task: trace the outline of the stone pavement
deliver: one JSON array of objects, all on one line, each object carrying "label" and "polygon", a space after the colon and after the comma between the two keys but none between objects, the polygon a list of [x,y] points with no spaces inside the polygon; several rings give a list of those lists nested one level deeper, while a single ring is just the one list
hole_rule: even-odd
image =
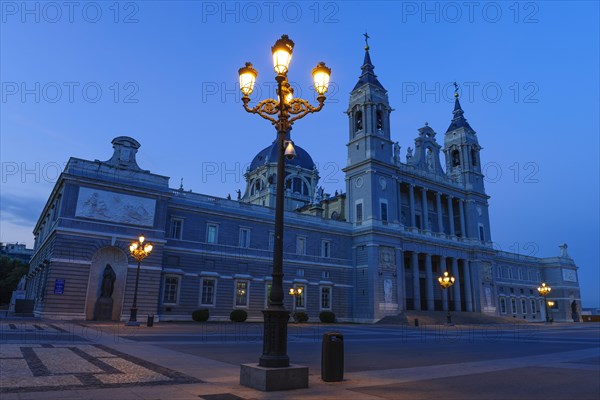
[{"label": "stone pavement", "polygon": [[[239,385],[239,364],[256,361],[260,354],[262,333],[260,324],[209,324],[163,323],[151,328],[145,327],[133,328],[111,323],[77,323],[32,319],[0,321],[0,396],[2,400],[21,399],[204,399],[208,400],[291,399],[474,399],[600,399],[600,324],[528,325],[524,327],[424,327],[420,328],[347,324],[331,326],[309,325],[290,325],[289,353],[293,362],[300,360],[310,367],[310,388],[285,392],[262,393]],[[344,333],[346,352],[346,371],[343,382],[325,383],[320,378],[320,336],[331,329]]]}]

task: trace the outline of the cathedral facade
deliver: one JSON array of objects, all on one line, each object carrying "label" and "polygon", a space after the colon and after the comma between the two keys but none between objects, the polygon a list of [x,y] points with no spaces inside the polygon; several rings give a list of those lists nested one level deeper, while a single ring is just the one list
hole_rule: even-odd
[{"label": "cathedral facade", "polygon": [[[390,108],[387,92],[375,74],[367,46],[359,80],[350,94],[345,193],[326,194],[319,185],[319,172],[307,151],[296,145],[296,158],[286,161],[284,260],[284,290],[302,288],[300,296],[286,296],[286,309],[305,312],[316,322],[321,311],[333,311],[339,321],[372,322],[410,310],[445,310],[510,316],[533,321],[546,320],[545,302],[536,289],[543,281],[552,287],[550,317],[556,321],[572,321],[572,308],[581,307],[577,268],[563,244],[557,257],[537,258],[499,251],[493,248],[478,135],[466,120],[457,93],[447,132],[440,136],[426,123],[403,158],[390,133]],[[129,246],[142,231],[155,250],[142,262],[139,281],[138,316],[153,315],[159,320],[190,320],[192,311],[201,308],[209,309],[211,320],[228,320],[232,309],[246,309],[250,320],[261,320],[271,286],[276,170],[276,142],[257,153],[246,172],[246,189],[232,200],[169,187],[169,178],[138,167],[136,155],[141,143],[123,135],[112,140],[114,154],[109,161],[70,159],[54,188],[34,229],[35,247],[26,285],[27,298],[35,301],[35,315],[54,318],[128,320],[133,298],[137,264],[129,255]],[[436,279],[446,271],[457,279],[450,289],[442,291]],[[112,298],[110,308],[99,311],[100,299]],[[108,273],[111,290],[103,288]]]}]

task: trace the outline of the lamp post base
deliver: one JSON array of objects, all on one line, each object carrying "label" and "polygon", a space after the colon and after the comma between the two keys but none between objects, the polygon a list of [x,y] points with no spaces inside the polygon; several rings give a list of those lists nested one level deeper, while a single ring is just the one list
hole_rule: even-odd
[{"label": "lamp post base", "polygon": [[268,309],[263,311],[264,319],[263,346],[263,353],[259,360],[259,366],[269,368],[281,368],[289,366],[289,357],[287,354],[287,324],[289,320],[290,312],[284,309]]},{"label": "lamp post base", "polygon": [[292,364],[281,368],[268,368],[255,364],[242,364],[240,372],[240,384],[248,387],[267,392],[274,391],[308,388],[309,378],[309,368],[306,366],[301,366]]},{"label": "lamp post base", "polygon": [[137,307],[132,307],[130,311],[130,318],[128,322],[127,321],[126,326],[139,326],[140,324],[141,323],[137,322]]}]

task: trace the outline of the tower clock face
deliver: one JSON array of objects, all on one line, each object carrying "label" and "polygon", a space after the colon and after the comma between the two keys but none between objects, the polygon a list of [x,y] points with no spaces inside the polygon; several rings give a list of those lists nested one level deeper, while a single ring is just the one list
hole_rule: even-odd
[{"label": "tower clock face", "polygon": [[387,182],[385,178],[384,177],[380,177],[379,179],[379,183],[383,191],[384,190],[385,190],[387,186]]},{"label": "tower clock face", "polygon": [[357,179],[356,177],[355,184],[356,188],[361,188],[363,185],[363,179],[362,177],[358,177]]}]

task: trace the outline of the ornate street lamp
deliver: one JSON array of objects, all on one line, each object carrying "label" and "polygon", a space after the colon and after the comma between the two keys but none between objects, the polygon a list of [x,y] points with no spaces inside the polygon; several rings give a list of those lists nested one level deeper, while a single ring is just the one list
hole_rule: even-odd
[{"label": "ornate street lamp", "polygon": [[138,326],[139,324],[137,321],[137,299],[139,279],[140,269],[141,265],[141,261],[148,256],[152,252],[153,246],[151,243],[145,242],[145,238],[144,235],[140,235],[137,241],[132,243],[129,248],[132,257],[137,260],[138,264],[137,263],[136,277],[134,295],[133,301],[130,313],[130,318],[126,325],[134,326]]},{"label": "ornate street lamp", "polygon": [[276,127],[278,148],[276,183],[275,235],[273,256],[272,287],[269,297],[270,301],[266,310],[263,310],[264,320],[263,353],[259,360],[259,367],[289,367],[289,359],[287,352],[287,326],[290,312],[284,308],[283,273],[283,241],[285,157],[291,160],[296,154],[289,136],[293,123],[308,114],[320,111],[326,98],[331,70],[321,62],[312,70],[315,90],[318,94],[318,106],[314,107],[307,100],[293,97],[293,91],[288,81],[287,74],[295,43],[286,35],[282,35],[272,48],[273,61],[277,85],[277,99],[265,99],[253,107],[248,106],[258,73],[249,62],[239,70],[239,79],[244,109],[248,112],[256,114],[271,122]]},{"label": "ornate street lamp", "polygon": [[548,307],[547,301],[545,301],[546,297],[551,291],[552,290],[550,286],[549,286],[544,282],[542,282],[540,286],[537,289],[540,295],[544,297],[544,301],[546,318],[546,322],[549,322],[549,318]]},{"label": "ornate street lamp", "polygon": [[[444,271],[443,275],[439,277],[438,276],[438,281],[442,290],[444,290],[449,288],[454,285],[455,280],[456,279],[452,276],[446,271]],[[451,316],[449,304],[450,303],[449,298],[449,294],[447,297],[448,305],[447,320],[447,324],[451,324]]]}]

